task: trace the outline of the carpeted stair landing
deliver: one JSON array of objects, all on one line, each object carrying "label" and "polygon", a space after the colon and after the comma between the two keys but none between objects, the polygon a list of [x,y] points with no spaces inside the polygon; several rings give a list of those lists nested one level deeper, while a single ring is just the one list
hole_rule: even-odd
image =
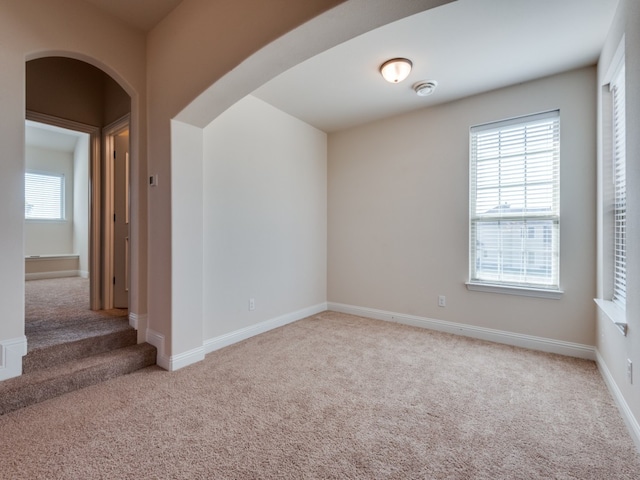
[{"label": "carpeted stair landing", "polygon": [[0,382],[0,415],[91,385],[156,364],[156,348],[146,343],[137,344],[137,333],[129,324],[126,310],[91,311],[87,308],[88,280],[74,277],[65,279],[28,281],[26,288],[26,307],[25,330],[29,351],[23,358],[23,376]]},{"label": "carpeted stair landing", "polygon": [[26,373],[19,377],[0,382],[0,415],[85,387],[99,383],[156,364],[156,348],[146,343],[128,346],[82,358],[73,359],[51,367]]}]

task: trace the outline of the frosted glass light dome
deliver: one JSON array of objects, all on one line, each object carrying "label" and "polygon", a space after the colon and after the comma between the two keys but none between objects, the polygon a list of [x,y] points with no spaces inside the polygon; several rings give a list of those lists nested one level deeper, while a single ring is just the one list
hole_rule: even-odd
[{"label": "frosted glass light dome", "polygon": [[410,60],[403,58],[397,58],[386,61],[380,68],[380,71],[384,79],[391,83],[398,83],[407,78],[411,71],[412,67],[412,63]]}]

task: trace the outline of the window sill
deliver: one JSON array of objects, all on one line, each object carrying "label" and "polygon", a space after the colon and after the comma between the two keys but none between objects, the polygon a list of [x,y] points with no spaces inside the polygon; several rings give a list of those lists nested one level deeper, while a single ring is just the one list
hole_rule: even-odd
[{"label": "window sill", "polygon": [[613,302],[608,300],[598,299],[593,299],[598,306],[601,312],[609,318],[618,328],[625,337],[627,334],[628,325],[626,319],[626,312],[620,307]]},{"label": "window sill", "polygon": [[33,223],[52,224],[65,224],[69,222],[65,219],[44,219],[26,218],[25,221],[27,223]]},{"label": "window sill", "polygon": [[482,283],[466,282],[467,290],[474,291],[514,295],[552,299],[560,299],[564,293],[563,291],[559,290],[528,287],[522,287]]}]

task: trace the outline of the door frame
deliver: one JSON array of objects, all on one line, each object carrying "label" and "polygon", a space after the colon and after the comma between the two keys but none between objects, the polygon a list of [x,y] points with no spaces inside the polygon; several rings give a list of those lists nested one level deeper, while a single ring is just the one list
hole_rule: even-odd
[{"label": "door frame", "polygon": [[[114,173],[114,164],[115,136],[127,130],[131,133],[130,112],[102,129],[102,140],[104,156],[102,185],[103,189],[104,211],[102,226],[103,253],[102,258],[102,304],[104,309],[112,309],[114,304],[113,288],[114,268],[114,231],[113,220],[115,212],[114,197],[115,184]],[[127,161],[126,169],[127,213],[127,218],[130,214],[130,165]],[[127,262],[126,270],[127,284],[130,277],[130,263]],[[128,302],[130,307],[130,298]]]},{"label": "door frame", "polygon": [[89,225],[89,267],[90,289],[90,310],[99,310],[103,307],[102,296],[100,287],[101,283],[101,203],[101,131],[100,127],[85,124],[42,113],[27,110],[24,119],[89,134]]}]

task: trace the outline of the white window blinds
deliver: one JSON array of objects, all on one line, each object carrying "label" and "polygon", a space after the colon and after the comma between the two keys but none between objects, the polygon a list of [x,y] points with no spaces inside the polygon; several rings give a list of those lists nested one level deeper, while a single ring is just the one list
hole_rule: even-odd
[{"label": "white window blinds", "polygon": [[559,289],[559,201],[560,123],[559,110],[473,127],[470,131],[470,282],[534,288]]},{"label": "white window blinds", "polygon": [[27,172],[25,175],[25,219],[64,220],[64,175],[60,174],[54,174]]},{"label": "white window blinds", "polygon": [[614,207],[613,211],[614,217],[614,280],[612,301],[624,309],[626,302],[626,185],[625,110],[625,68],[623,64],[610,85],[613,102],[613,157]]}]

